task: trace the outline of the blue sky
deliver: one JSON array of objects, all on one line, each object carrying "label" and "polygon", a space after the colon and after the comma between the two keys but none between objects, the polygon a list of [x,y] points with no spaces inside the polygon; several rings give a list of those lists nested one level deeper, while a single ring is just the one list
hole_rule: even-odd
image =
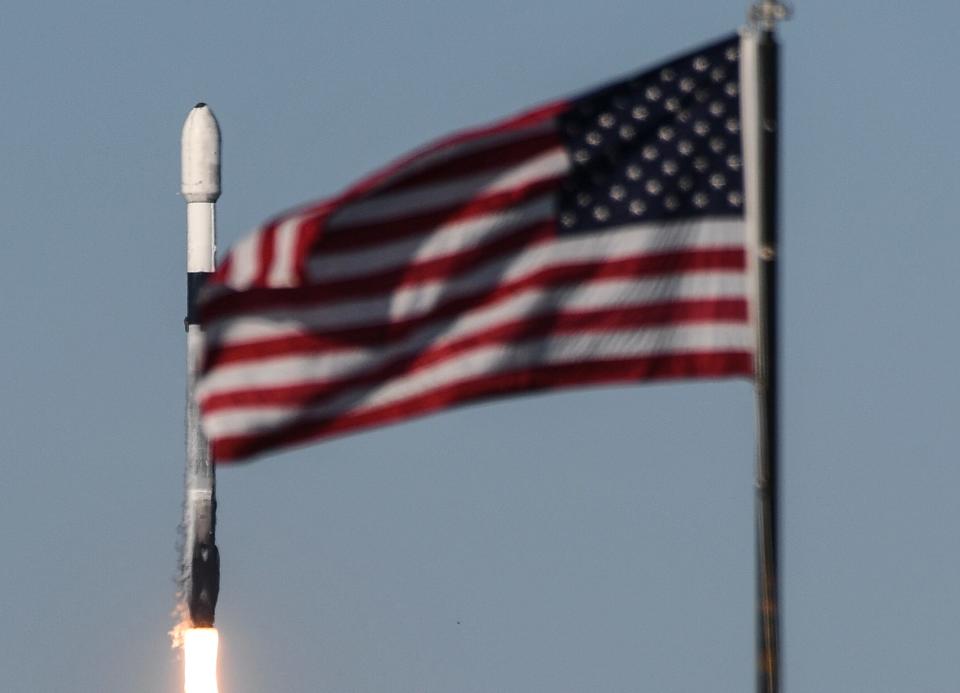
[{"label": "blue sky", "polygon": [[[0,487],[1,689],[86,692],[178,690],[179,664],[169,646],[183,462],[184,205],[179,195],[179,127],[195,101],[211,103],[224,131],[224,192],[218,211],[222,249],[274,212],[332,192],[426,139],[593,85],[731,31],[745,16],[741,3],[490,2],[205,3],[38,2],[7,7],[1,29],[0,194],[3,211],[0,458],[6,475]],[[749,690],[753,683],[753,400],[748,382],[729,381],[596,389],[483,405],[272,457],[220,474],[222,691],[387,693]],[[957,8],[953,3],[802,2],[783,31],[783,628],[785,691],[952,691],[960,677],[960,536],[956,277],[960,238],[951,205],[958,196]]]}]

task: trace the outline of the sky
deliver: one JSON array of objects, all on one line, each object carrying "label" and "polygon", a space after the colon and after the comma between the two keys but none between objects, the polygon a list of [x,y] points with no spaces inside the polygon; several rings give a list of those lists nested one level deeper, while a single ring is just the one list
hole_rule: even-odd
[{"label": "sky", "polygon": [[[7,6],[0,29],[0,206],[2,210],[0,385],[0,590],[0,690],[171,693],[180,687],[180,661],[170,646],[183,470],[185,209],[179,193],[179,133],[185,115],[201,99],[213,106],[223,132],[223,195],[217,209],[221,250],[277,211],[327,195],[428,139],[587,88],[735,30],[746,13],[741,2],[457,2],[37,2]],[[480,405],[265,458],[219,473],[221,689],[224,693],[280,692],[425,693],[738,692],[754,683],[753,393],[748,381],[732,380],[580,390]],[[782,631],[784,690],[887,693],[955,691],[960,677],[960,504],[957,271],[958,124],[959,11],[955,3],[797,1],[794,19],[783,27],[782,247]]]}]

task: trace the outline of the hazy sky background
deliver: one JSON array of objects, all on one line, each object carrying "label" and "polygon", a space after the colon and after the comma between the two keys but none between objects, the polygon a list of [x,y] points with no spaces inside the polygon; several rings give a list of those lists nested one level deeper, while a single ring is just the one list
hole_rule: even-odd
[{"label": "hazy sky background", "polygon": [[[179,191],[179,135],[184,117],[197,100],[210,102],[223,127],[224,191],[218,210],[221,250],[278,210],[331,193],[426,139],[591,86],[733,30],[745,16],[743,2],[607,1],[354,2],[37,2],[8,4],[0,27],[0,200],[2,207],[0,386],[0,589],[0,691],[177,692],[181,667],[169,646],[183,462],[185,210]],[[523,693],[750,692],[754,678],[753,398],[748,382],[725,381],[596,389],[481,405],[264,459],[220,474],[222,693]],[[784,27],[783,272],[784,345],[783,636],[786,691],[940,692],[957,690],[960,673],[960,528],[958,255],[960,11],[955,2],[797,2],[795,19]]]}]

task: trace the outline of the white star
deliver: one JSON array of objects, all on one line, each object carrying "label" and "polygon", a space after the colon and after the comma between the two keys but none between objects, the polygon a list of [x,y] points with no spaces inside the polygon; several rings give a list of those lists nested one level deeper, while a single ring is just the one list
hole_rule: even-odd
[{"label": "white star", "polygon": [[708,68],[710,64],[706,57],[702,56],[697,56],[693,61],[692,65],[694,69],[698,72],[704,72]]},{"label": "white star", "polygon": [[605,221],[609,218],[610,214],[609,209],[603,205],[599,205],[593,209],[593,216],[596,220],[601,222]]},{"label": "white star", "polygon": [[661,70],[660,77],[663,82],[670,82],[674,80],[676,76],[676,72],[670,68],[665,68]]},{"label": "white star", "polygon": [[599,125],[606,129],[612,128],[616,121],[614,116],[610,113],[606,112],[601,114],[598,120]]},{"label": "white star", "polygon": [[648,87],[645,91],[645,97],[648,101],[652,102],[656,102],[661,98],[662,92],[660,88],[654,85]]},{"label": "white star", "polygon": [[643,148],[642,153],[643,158],[649,161],[655,160],[659,156],[659,152],[655,146],[648,145]]},{"label": "white star", "polygon": [[736,191],[732,191],[728,193],[727,198],[727,202],[733,206],[737,207],[741,206],[743,199],[741,193]]},{"label": "white star", "polygon": [[646,107],[642,106],[637,106],[632,109],[631,115],[635,120],[642,121],[646,119],[649,115],[649,111]]},{"label": "white star", "polygon": [[646,204],[642,200],[636,199],[630,202],[628,206],[630,213],[636,216],[642,215],[646,210]]},{"label": "white star", "polygon": [[663,187],[659,180],[655,179],[650,179],[645,183],[645,188],[648,193],[652,195],[658,195],[663,191]]},{"label": "white star", "polygon": [[619,135],[621,139],[625,141],[629,141],[633,139],[636,135],[636,131],[634,127],[629,124],[625,124],[620,127],[619,131]]},{"label": "white star", "polygon": [[591,131],[587,134],[586,139],[587,143],[591,145],[598,145],[602,141],[602,137],[599,132],[595,131]]},{"label": "white star", "polygon": [[638,165],[632,164],[627,167],[626,172],[627,178],[634,181],[639,180],[642,176],[642,170]]},{"label": "white star", "polygon": [[723,174],[715,173],[710,176],[709,181],[710,185],[714,188],[718,190],[723,188],[726,184],[726,180]]}]

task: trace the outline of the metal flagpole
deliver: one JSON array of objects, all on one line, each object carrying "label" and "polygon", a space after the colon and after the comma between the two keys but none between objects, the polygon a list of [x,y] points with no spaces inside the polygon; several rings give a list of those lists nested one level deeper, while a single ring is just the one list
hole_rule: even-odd
[{"label": "metal flagpole", "polygon": [[194,397],[194,390],[203,350],[203,333],[199,324],[196,306],[198,292],[204,281],[215,270],[215,204],[220,194],[220,131],[213,113],[206,104],[198,103],[188,115],[182,129],[182,193],[187,203],[187,316],[185,320],[187,335],[186,470],[185,476],[184,541],[181,571],[181,589],[192,627],[212,627],[219,588],[219,556],[215,541],[216,510],[215,473],[208,443],[199,426],[199,410]]},{"label": "metal flagpole", "polygon": [[755,85],[745,85],[752,93],[754,125],[752,141],[747,145],[753,150],[754,168],[754,193],[753,216],[756,254],[755,258],[757,350],[755,381],[757,410],[756,521],[757,535],[757,693],[780,693],[781,666],[779,639],[779,589],[778,498],[779,494],[778,323],[778,284],[777,261],[779,96],[778,91],[778,47],[775,35],[776,24],[788,16],[788,8],[775,0],[762,0],[750,8],[749,17],[753,32],[752,65],[748,68],[754,71]]}]

